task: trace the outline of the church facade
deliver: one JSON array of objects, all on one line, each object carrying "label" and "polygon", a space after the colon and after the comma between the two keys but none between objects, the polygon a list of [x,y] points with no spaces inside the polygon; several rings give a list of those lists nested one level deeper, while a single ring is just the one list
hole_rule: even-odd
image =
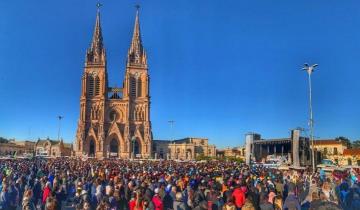
[{"label": "church facade", "polygon": [[152,153],[152,136],[150,114],[149,77],[146,53],[142,43],[139,19],[139,9],[137,9],[133,34],[127,57],[124,80],[122,87],[109,87],[108,82],[107,63],[105,47],[103,42],[103,38],[100,19],[100,12],[98,8],[96,18],[96,22],[91,44],[86,53],[85,60],[85,65],[81,82],[80,113],[76,135],[76,141],[74,146],[75,156],[85,156],[100,158],[107,158],[111,157],[118,158],[150,158]]}]

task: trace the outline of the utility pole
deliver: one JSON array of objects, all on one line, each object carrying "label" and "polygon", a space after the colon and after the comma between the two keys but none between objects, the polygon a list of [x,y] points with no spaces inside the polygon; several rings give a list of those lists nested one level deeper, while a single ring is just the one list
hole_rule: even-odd
[{"label": "utility pole", "polygon": [[303,68],[301,69],[308,73],[309,91],[309,104],[310,118],[309,122],[310,132],[310,138],[312,146],[312,165],[313,171],[314,173],[316,168],[315,163],[315,155],[314,138],[313,123],[313,119],[312,100],[312,85],[311,76],[314,71],[314,70],[318,65],[319,64],[314,64],[309,66],[307,63],[305,63]]},{"label": "utility pole", "polygon": [[173,142],[174,139],[173,126],[175,122],[174,120],[169,120],[168,123],[170,124],[171,134],[171,139]]},{"label": "utility pole", "polygon": [[64,117],[59,115],[58,118],[59,122],[58,127],[58,141],[60,141],[60,137],[61,125],[61,121]]}]

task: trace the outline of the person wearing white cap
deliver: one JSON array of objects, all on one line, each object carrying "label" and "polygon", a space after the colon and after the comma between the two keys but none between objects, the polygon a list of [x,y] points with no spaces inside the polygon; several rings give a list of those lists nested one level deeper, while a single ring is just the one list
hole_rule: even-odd
[{"label": "person wearing white cap", "polygon": [[154,191],[155,195],[153,197],[152,201],[154,205],[154,210],[162,210],[164,209],[162,200],[160,196],[159,195],[159,188],[156,188]]}]

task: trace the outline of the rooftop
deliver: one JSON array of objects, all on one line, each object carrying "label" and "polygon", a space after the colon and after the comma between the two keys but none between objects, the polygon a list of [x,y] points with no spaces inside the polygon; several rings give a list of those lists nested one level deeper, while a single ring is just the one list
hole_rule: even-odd
[{"label": "rooftop", "polygon": [[344,149],[343,154],[344,155],[348,155],[352,156],[353,155],[360,156],[360,148],[353,148],[351,149]]},{"label": "rooftop", "polygon": [[314,140],[314,144],[317,145],[345,145],[345,143],[341,141],[333,139],[322,139],[318,140]]}]

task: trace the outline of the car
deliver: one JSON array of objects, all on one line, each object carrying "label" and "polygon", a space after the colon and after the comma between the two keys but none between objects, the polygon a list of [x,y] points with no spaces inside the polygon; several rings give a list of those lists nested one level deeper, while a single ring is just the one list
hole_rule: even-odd
[{"label": "car", "polygon": [[325,171],[332,171],[334,168],[338,167],[332,160],[328,159],[323,159],[321,162],[321,164],[318,164],[317,167],[319,169],[323,169]]}]

